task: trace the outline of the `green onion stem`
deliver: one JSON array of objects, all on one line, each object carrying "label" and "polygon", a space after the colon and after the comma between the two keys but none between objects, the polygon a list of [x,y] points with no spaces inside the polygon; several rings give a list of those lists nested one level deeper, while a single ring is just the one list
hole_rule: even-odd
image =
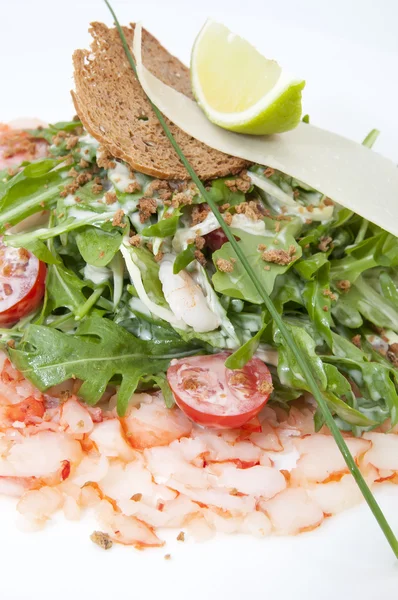
[{"label": "green onion stem", "polygon": [[[301,353],[291,333],[284,323],[277,310],[262,284],[257,277],[218,209],[217,204],[207,192],[201,181],[188,161],[170,131],[162,114],[148,96],[148,100],[166,135],[199,191],[210,207],[220,226],[256,288],[286,342],[291,348],[313,394],[321,410],[325,420],[347,465],[394,553],[398,559],[398,541],[377,502],[359,470],[349,449],[329,410],[325,399],[312,373],[311,366]],[[130,65],[138,79],[138,77],[134,60],[123,31],[112,8],[107,0],[104,0],[112,15]],[[374,136],[373,132],[367,137]]]},{"label": "green onion stem", "polygon": [[89,311],[94,305],[100,297],[105,290],[105,286],[101,286],[95,290],[83,304],[78,309],[75,314],[75,320],[80,320],[84,318]]}]

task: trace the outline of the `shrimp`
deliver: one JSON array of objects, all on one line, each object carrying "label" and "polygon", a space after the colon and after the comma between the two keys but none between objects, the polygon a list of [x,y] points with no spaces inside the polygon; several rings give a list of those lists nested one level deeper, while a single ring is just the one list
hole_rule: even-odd
[{"label": "shrimp", "polygon": [[184,269],[177,274],[173,274],[173,269],[175,256],[167,253],[163,258],[160,264],[159,275],[164,295],[174,315],[188,325],[192,327],[198,332],[208,332],[217,329],[220,325],[220,318],[209,307],[202,289],[197,285],[189,274]]},{"label": "shrimp", "polygon": [[[31,161],[36,159],[43,158],[47,155],[48,144],[42,139],[37,139],[30,136],[27,132],[13,126],[4,125],[0,125],[0,170],[17,166],[24,160]],[[20,127],[19,123],[15,123],[15,125]]]}]

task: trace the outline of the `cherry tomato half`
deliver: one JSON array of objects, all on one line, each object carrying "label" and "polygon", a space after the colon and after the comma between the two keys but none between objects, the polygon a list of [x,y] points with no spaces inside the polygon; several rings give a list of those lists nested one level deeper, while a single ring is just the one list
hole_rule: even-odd
[{"label": "cherry tomato half", "polygon": [[268,400],[272,390],[272,379],[268,367],[259,359],[253,358],[240,370],[231,370],[225,367],[225,361],[230,353],[224,352],[217,355],[197,356],[172,361],[167,373],[167,378],[178,406],[193,421],[204,426],[218,428],[235,428],[240,427],[255,417]]},{"label": "cherry tomato half", "polygon": [[44,294],[45,288],[46,267],[44,263],[40,261],[32,254],[24,249],[18,249],[6,246],[0,238],[0,325],[11,325],[34,310],[39,306]]}]

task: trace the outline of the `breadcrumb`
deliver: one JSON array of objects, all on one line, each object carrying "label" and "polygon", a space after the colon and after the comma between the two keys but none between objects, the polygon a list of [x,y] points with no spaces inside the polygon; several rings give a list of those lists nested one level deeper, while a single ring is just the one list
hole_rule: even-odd
[{"label": "breadcrumb", "polygon": [[350,289],[351,285],[350,281],[348,280],[338,280],[336,286],[337,284],[338,289],[342,290],[343,291],[347,291]]},{"label": "breadcrumb", "polygon": [[91,541],[99,546],[103,549],[106,550],[110,549],[113,545],[113,543],[109,535],[100,531],[94,531],[90,536]]},{"label": "breadcrumb", "polygon": [[117,196],[115,192],[111,191],[108,191],[105,195],[105,203],[108,205],[114,204],[117,200]]},{"label": "breadcrumb", "polygon": [[251,178],[247,175],[247,171],[242,171],[237,178],[233,179],[229,179],[225,180],[225,184],[232,192],[236,192],[241,191],[239,192],[247,193],[252,186]]},{"label": "breadcrumb", "polygon": [[152,198],[142,197],[138,203],[139,211],[140,222],[143,223],[148,220],[149,217],[157,212],[157,203],[155,199]]},{"label": "breadcrumb", "polygon": [[275,173],[275,169],[271,168],[272,167],[267,167],[264,171],[264,173],[265,177],[269,178],[270,177]]},{"label": "breadcrumb", "polygon": [[129,238],[129,242],[132,246],[136,247],[140,246],[141,242],[141,236],[137,234],[135,234]]},{"label": "breadcrumb", "polygon": [[124,212],[122,209],[118,209],[115,213],[112,221],[112,225],[115,226],[123,228],[126,227],[126,223],[123,222]]},{"label": "breadcrumb", "polygon": [[227,273],[229,273],[233,272],[234,268],[233,262],[226,259],[220,258],[216,260],[216,265],[219,271]]},{"label": "breadcrumb", "polygon": [[258,386],[258,391],[259,391],[264,394],[271,394],[273,390],[273,386],[272,383],[266,380],[263,380]]},{"label": "breadcrumb", "polygon": [[261,257],[264,261],[273,263],[278,265],[285,266],[291,263],[293,259],[290,253],[284,250],[271,249],[263,252],[262,257]]},{"label": "breadcrumb", "polygon": [[333,241],[333,239],[329,236],[322,236],[318,245],[318,249],[323,252],[327,252],[330,248],[331,244]]}]

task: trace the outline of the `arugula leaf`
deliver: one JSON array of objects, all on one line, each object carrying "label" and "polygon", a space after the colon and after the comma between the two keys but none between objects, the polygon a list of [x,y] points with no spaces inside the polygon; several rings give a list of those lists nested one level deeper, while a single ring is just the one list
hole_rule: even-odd
[{"label": "arugula leaf", "polygon": [[331,304],[329,280],[330,265],[328,262],[318,269],[316,276],[305,285],[303,292],[303,296],[309,316],[329,346],[332,347],[332,342],[331,327],[332,323],[331,312]]},{"label": "arugula leaf", "polygon": [[24,245],[24,248],[28,250],[34,254],[38,259],[48,264],[59,264],[60,260],[57,255],[52,253],[44,243],[40,239],[36,239]]},{"label": "arugula leaf", "polygon": [[71,182],[70,178],[64,178],[64,171],[71,167],[61,166],[58,160],[50,159],[43,159],[43,160],[30,163],[4,185],[0,198],[0,230],[7,224],[13,225],[27,217],[46,208],[52,207],[59,196],[61,188]]},{"label": "arugula leaf", "polygon": [[390,247],[389,236],[386,232],[381,232],[376,235],[366,239],[350,248],[346,249],[346,255],[344,258],[331,261],[331,271],[330,275],[332,280],[349,280],[352,284],[365,271],[379,265],[390,266],[396,249]]},{"label": "arugula leaf", "polygon": [[321,267],[329,262],[328,257],[328,253],[322,252],[318,252],[308,257],[304,257],[297,261],[294,266],[295,271],[303,278],[307,280],[310,280],[314,278],[315,274]]},{"label": "arugula leaf", "polygon": [[46,282],[46,289],[48,298],[48,302],[52,311],[58,308],[67,308],[74,313],[78,310],[80,306],[86,302],[86,298],[82,290],[90,284],[82,280],[72,271],[66,268],[62,263],[49,265]]},{"label": "arugula leaf", "polygon": [[[295,250],[295,258],[300,257],[302,252],[292,235],[283,228],[279,233],[267,231],[265,235],[253,235],[237,229],[231,229],[232,233],[241,239],[238,243],[255,272],[257,276],[263,283],[267,293],[271,294],[277,276],[287,271],[293,263],[286,265],[280,265],[262,260],[262,253],[259,249],[263,244],[268,250],[283,250],[287,252],[291,249]],[[212,280],[216,291],[232,297],[241,299],[258,304],[262,304],[262,299],[243,266],[238,259],[229,241],[220,249],[213,253],[213,260],[216,265],[219,259],[230,261],[235,261],[233,265],[233,271],[230,273],[218,271],[214,274]],[[269,270],[264,269],[269,266]]]},{"label": "arugula leaf", "polygon": [[382,272],[379,276],[379,281],[381,292],[385,298],[387,300],[398,307],[398,288],[393,280],[387,272]]},{"label": "arugula leaf", "polygon": [[122,236],[116,228],[112,232],[107,232],[92,226],[86,226],[77,232],[76,237],[76,241],[79,251],[86,263],[99,267],[105,266],[109,264],[119,249],[122,242]]},{"label": "arugula leaf", "polygon": [[266,326],[265,324],[254,336],[238,348],[233,354],[229,356],[225,362],[225,366],[230,369],[239,369],[243,368],[246,363],[251,360],[255,353],[261,341],[261,338],[265,330]]},{"label": "arugula leaf", "polygon": [[324,367],[328,382],[327,389],[325,393],[329,405],[332,411],[340,417],[345,422],[358,427],[375,427],[380,422],[370,418],[355,408],[356,400],[348,380],[344,377],[334,365],[329,364],[325,364]]},{"label": "arugula leaf", "polygon": [[[274,323],[274,331],[273,335],[274,341],[278,349],[278,375],[282,385],[303,390],[310,391],[306,380],[291,349],[286,343],[279,330]],[[315,353],[315,340],[302,328],[289,324],[289,329],[302,353],[307,357],[312,367],[313,374],[321,390],[325,390],[327,386],[327,378],[321,358]]]},{"label": "arugula leaf", "polygon": [[233,192],[224,182],[229,179],[233,179],[233,177],[227,177],[225,178],[220,178],[212,181],[209,193],[211,195],[215,202],[224,204],[227,203],[231,206],[235,206],[240,204],[245,201],[245,194],[239,191]]},{"label": "arugula leaf", "polygon": [[109,382],[116,377],[122,381],[117,396],[117,406],[120,417],[125,414],[129,400],[142,376],[156,375],[167,370],[170,360],[193,354],[196,350],[184,343],[173,340],[160,342],[140,340],[109,320],[95,316],[88,316],[72,337],[49,327],[32,325],[28,326],[21,346],[16,349],[10,349],[11,361],[23,375],[42,391],[47,389],[70,378],[78,378],[84,381],[78,393],[86,403],[93,405],[100,400]]},{"label": "arugula leaf", "polygon": [[[182,213],[179,209],[175,209],[173,213],[164,213],[163,216],[157,223],[144,228],[141,232],[142,235],[146,237],[156,237],[163,238],[167,237],[172,236],[176,233],[178,227],[179,219]],[[167,218],[165,215],[167,214]]]},{"label": "arugula leaf", "polygon": [[195,258],[195,244],[189,244],[186,249],[180,252],[176,257],[173,267],[173,273],[178,274],[182,270],[186,268]]}]

